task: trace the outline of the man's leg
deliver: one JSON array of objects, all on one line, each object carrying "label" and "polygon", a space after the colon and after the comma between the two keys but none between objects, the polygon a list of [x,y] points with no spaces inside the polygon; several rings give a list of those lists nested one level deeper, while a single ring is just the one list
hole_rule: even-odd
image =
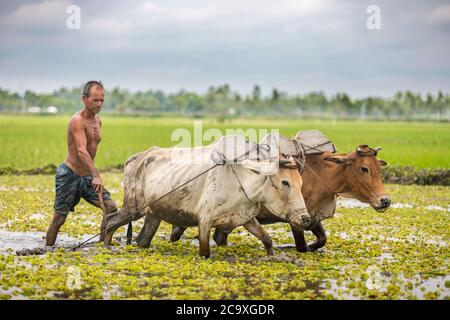
[{"label": "man's leg", "polygon": [[57,169],[55,180],[55,187],[54,216],[46,235],[46,245],[51,246],[55,244],[56,238],[61,226],[65,223],[69,211],[73,211],[80,198],[78,191],[78,182],[80,177],[75,174],[68,166],[63,163]]},{"label": "man's leg", "polygon": [[61,226],[64,224],[67,216],[66,214],[62,214],[55,212],[53,218],[52,222],[47,232],[46,237],[46,246],[53,246],[56,240],[56,238]]}]

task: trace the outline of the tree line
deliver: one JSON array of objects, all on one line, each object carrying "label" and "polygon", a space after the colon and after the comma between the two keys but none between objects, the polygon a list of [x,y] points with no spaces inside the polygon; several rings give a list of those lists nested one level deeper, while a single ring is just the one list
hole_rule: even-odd
[{"label": "tree line", "polygon": [[[166,93],[160,90],[152,90],[132,92],[117,87],[107,91],[102,113],[131,114],[173,114],[187,116],[206,116],[210,115],[226,117],[247,116],[297,116],[347,118],[402,119],[413,119],[450,120],[450,96],[439,91],[435,94],[430,93],[425,95],[409,91],[397,92],[392,97],[386,98],[373,96],[364,98],[352,98],[345,93],[338,93],[328,97],[323,91],[311,92],[300,95],[291,95],[274,88],[269,95],[263,96],[261,86],[255,85],[251,93],[246,95],[231,90],[228,84],[217,86],[212,86],[203,94],[181,90],[175,93]],[[80,98],[82,86],[70,88],[63,87],[48,94],[38,93],[28,90],[22,95],[0,88],[0,112],[25,112],[32,106],[38,106],[44,109],[49,106],[56,106],[59,113],[72,113],[83,107]]]}]

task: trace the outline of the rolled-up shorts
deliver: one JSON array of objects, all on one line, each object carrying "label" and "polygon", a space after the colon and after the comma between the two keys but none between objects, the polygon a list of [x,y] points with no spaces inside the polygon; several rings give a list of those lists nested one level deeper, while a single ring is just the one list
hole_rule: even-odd
[{"label": "rolled-up shorts", "polygon": [[[99,197],[93,187],[92,182],[93,178],[92,175],[84,176],[80,176],[73,172],[66,164],[62,163],[57,169],[55,180],[55,199],[54,206],[55,212],[66,215],[71,211],[73,212],[75,207],[79,202],[81,198],[92,204],[97,206],[99,202]],[[103,189],[103,201],[111,200],[111,194],[105,189]]]}]

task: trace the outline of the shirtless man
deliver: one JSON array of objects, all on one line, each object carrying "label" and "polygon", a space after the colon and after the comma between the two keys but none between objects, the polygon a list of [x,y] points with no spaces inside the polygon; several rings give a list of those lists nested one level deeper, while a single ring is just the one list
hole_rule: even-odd
[{"label": "shirtless man", "polygon": [[[74,211],[74,207],[78,204],[81,197],[93,205],[100,208],[99,195],[102,195],[105,207],[108,213],[115,212],[117,208],[116,204],[111,198],[110,194],[103,186],[102,180],[99,172],[94,165],[94,161],[98,145],[101,139],[100,134],[100,130],[102,123],[101,119],[97,115],[101,110],[104,100],[104,89],[102,83],[97,81],[90,81],[85,84],[82,94],[82,100],[84,104],[85,108],[74,114],[69,121],[67,133],[68,154],[65,160],[57,169],[55,180],[55,193],[54,213],[53,220],[46,234],[46,246],[53,246],[60,228],[64,223],[69,212]],[[101,225],[101,231],[104,230],[106,222],[104,216]],[[104,233],[100,237],[100,241],[103,241]]]}]

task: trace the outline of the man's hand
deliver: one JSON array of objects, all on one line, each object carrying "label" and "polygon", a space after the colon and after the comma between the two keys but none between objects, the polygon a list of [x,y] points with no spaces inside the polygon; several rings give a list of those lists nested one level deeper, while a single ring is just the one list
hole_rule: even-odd
[{"label": "man's hand", "polygon": [[92,184],[94,189],[98,194],[102,194],[103,190],[103,185],[102,180],[99,174],[98,176],[94,176],[93,179]]}]

